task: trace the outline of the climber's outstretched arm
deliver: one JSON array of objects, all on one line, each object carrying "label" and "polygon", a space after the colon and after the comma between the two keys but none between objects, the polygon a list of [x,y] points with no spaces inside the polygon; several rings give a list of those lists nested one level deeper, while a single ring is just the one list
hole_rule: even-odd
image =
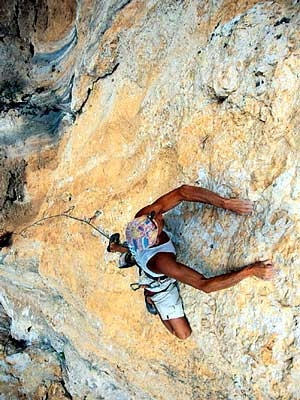
[{"label": "climber's outstretched arm", "polygon": [[209,278],[204,277],[203,275],[181,263],[177,262],[175,256],[168,253],[159,253],[148,262],[148,266],[153,272],[162,273],[168,276],[176,279],[195,288],[203,291],[207,293],[224,289],[231,287],[235,285],[246,278],[253,276],[266,280],[272,279],[275,274],[273,264],[271,260],[266,260],[253,263],[237,271],[224,274],[215,277]]},{"label": "climber's outstretched arm", "polygon": [[251,201],[239,199],[227,199],[207,189],[199,187],[186,185],[182,185],[157,199],[156,201],[140,210],[136,215],[136,217],[151,213],[152,210],[157,214],[162,214],[176,206],[183,201],[200,202],[212,205],[221,208],[230,210],[239,214],[247,214],[253,211],[253,204]]}]

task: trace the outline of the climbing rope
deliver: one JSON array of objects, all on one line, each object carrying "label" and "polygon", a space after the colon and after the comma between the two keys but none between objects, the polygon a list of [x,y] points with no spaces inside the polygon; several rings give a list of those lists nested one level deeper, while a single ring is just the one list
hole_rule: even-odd
[{"label": "climbing rope", "polygon": [[71,207],[70,209],[62,213],[48,216],[42,218],[27,226],[20,231],[18,232],[11,232],[11,235],[19,235],[24,237],[24,233],[29,229],[31,228],[39,225],[45,221],[56,218],[62,217],[69,218],[74,220],[88,225],[104,237],[109,240],[110,236],[110,235],[105,232],[102,228],[98,227],[97,227],[91,223],[92,220],[100,215],[100,211],[98,209],[95,213],[92,218],[82,218],[71,215],[69,213],[74,210],[74,207]]}]

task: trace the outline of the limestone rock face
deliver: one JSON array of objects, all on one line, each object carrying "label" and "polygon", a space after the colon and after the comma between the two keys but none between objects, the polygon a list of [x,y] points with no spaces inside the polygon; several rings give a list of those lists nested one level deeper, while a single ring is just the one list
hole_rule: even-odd
[{"label": "limestone rock face", "polygon": [[[10,340],[9,352],[1,343],[0,379],[1,391],[10,399],[27,398],[122,399],[254,399],[300,399],[300,317],[299,266],[300,238],[299,217],[300,195],[299,133],[300,53],[300,6],[297,1],[145,1],[27,1],[1,2],[0,25],[1,80],[0,125],[1,157],[0,205],[1,209],[0,229],[13,233],[11,246],[0,251],[2,336]],[[206,294],[181,284],[181,292],[193,333],[184,343],[167,333],[159,320],[146,312],[142,293],[130,291],[129,284],[138,278],[135,269],[117,269],[118,256],[106,252],[108,234],[119,231],[124,239],[124,227],[139,209],[182,183],[203,186],[224,196],[247,198],[255,202],[253,215],[244,217],[200,203],[184,203],[166,214],[167,229],[172,232],[179,260],[208,277],[235,270],[258,259],[272,258],[279,273],[271,283],[250,278],[227,290]]]}]

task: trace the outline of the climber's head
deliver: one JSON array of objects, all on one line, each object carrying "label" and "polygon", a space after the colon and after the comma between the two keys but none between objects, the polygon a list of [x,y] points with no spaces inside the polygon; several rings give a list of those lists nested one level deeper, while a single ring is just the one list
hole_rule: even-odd
[{"label": "climber's head", "polygon": [[157,239],[158,233],[158,227],[153,215],[152,212],[150,216],[146,215],[136,218],[127,225],[126,230],[126,240],[130,249],[137,250],[144,250],[154,245]]}]

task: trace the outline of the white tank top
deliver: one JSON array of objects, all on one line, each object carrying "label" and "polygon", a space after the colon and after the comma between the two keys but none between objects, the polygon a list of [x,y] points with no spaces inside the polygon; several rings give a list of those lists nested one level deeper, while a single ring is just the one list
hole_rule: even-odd
[{"label": "white tank top", "polygon": [[[148,261],[158,253],[163,252],[168,252],[176,255],[176,251],[174,246],[170,239],[166,243],[153,247],[149,248],[145,250],[137,250],[129,246],[129,248],[134,257],[139,268],[139,284],[144,285],[153,292],[158,292],[163,290],[169,286],[172,282],[176,282],[176,279],[168,277],[166,279],[164,274],[158,274],[150,270],[147,266]],[[164,230],[168,237],[170,234]],[[162,279],[158,278],[162,277]]]},{"label": "white tank top", "polygon": [[145,250],[137,250],[135,254],[135,259],[137,263],[145,272],[151,276],[159,278],[160,277],[165,275],[163,274],[158,274],[150,270],[147,266],[148,261],[158,253],[165,252],[169,253],[176,254],[176,251],[174,246],[170,239],[169,241],[163,244],[153,247],[151,247]]},{"label": "white tank top", "polygon": [[166,252],[176,254],[175,248],[170,239],[169,241],[163,244],[140,251],[139,250],[135,252],[134,256],[137,263],[140,268],[139,281],[140,285],[146,285],[150,291],[155,292],[159,292],[167,288],[171,283],[175,282],[177,281],[173,278],[168,277],[160,280],[156,278],[165,277],[165,274],[158,274],[150,270],[147,266],[148,261],[158,253],[162,252]]}]

